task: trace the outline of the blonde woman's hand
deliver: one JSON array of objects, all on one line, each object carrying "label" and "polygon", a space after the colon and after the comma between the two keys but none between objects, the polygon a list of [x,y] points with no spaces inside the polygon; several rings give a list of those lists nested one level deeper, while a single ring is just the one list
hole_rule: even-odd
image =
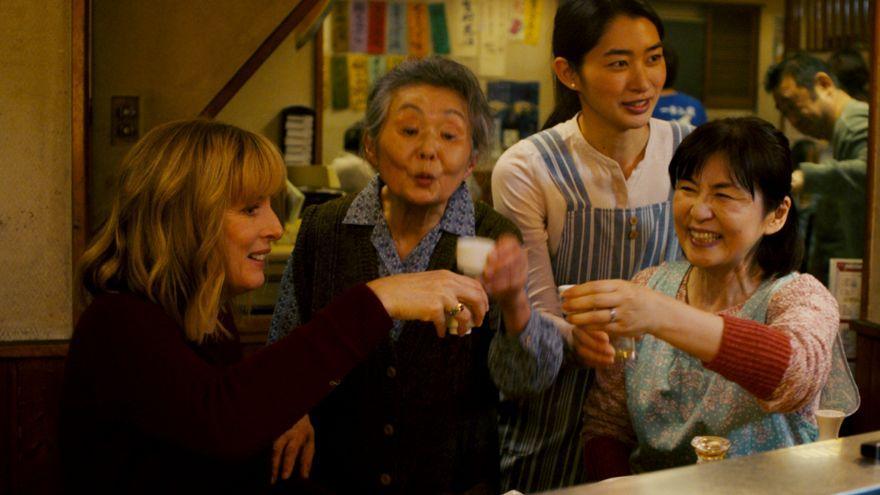
[{"label": "blonde woman's hand", "polygon": [[302,478],[308,478],[310,471],[315,451],[315,434],[308,415],[305,415],[286,432],[273,442],[271,474],[271,483],[275,484],[278,479],[288,479],[291,475],[295,465],[299,464],[299,473]]},{"label": "blonde woman's hand", "polygon": [[[386,277],[368,282],[367,286],[374,292],[392,318],[402,320],[415,320],[433,323],[439,337],[444,337],[447,331],[447,317],[454,313],[453,317],[458,320],[459,328],[469,328],[481,325],[489,305],[486,293],[479,281],[447,270],[438,270],[425,272],[402,274]],[[454,311],[461,302],[461,311]]]}]

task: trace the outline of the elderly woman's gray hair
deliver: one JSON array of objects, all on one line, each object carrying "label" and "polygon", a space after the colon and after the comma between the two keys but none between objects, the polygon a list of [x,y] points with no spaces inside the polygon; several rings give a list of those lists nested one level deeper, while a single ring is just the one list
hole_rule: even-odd
[{"label": "elderly woman's gray hair", "polygon": [[396,91],[401,88],[413,85],[424,84],[453,90],[461,96],[466,103],[472,132],[472,152],[475,157],[485,157],[489,147],[493,121],[487,100],[474,74],[466,66],[448,59],[434,56],[419,60],[410,59],[403,62],[390,71],[377,81],[371,90],[368,99],[365,120],[365,135],[376,142],[386,119],[391,101]]}]

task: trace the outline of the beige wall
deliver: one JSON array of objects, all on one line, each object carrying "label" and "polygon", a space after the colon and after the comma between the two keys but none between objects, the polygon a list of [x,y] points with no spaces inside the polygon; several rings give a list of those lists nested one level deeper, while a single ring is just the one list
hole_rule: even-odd
[{"label": "beige wall", "polygon": [[0,299],[0,341],[68,338],[71,328],[71,157],[71,11],[70,2],[65,0],[4,0],[0,5],[0,31],[3,41],[0,45],[0,195]]},{"label": "beige wall", "polygon": [[251,78],[219,114],[218,119],[264,135],[277,142],[280,134],[280,112],[283,108],[293,105],[313,106],[313,81],[312,72],[314,47],[309,43],[296,51],[294,36],[290,36]]},{"label": "beige wall", "polygon": [[[106,216],[118,165],[130,144],[110,144],[110,100],[113,95],[139,96],[141,108],[141,134],[158,124],[177,119],[195,117],[298,2],[294,0],[264,0],[257,2],[230,0],[156,0],[148,2],[107,0],[93,2],[93,111],[90,210],[93,227]],[[277,115],[281,108],[291,104],[311,102],[311,69],[311,48],[311,44],[296,53],[289,39],[242,89],[218,118],[277,139]]]}]

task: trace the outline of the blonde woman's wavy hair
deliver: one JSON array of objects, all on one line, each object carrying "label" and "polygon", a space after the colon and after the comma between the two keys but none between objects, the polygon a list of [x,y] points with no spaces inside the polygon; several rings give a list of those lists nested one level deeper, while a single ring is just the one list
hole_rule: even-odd
[{"label": "blonde woman's wavy hair", "polygon": [[83,302],[101,293],[125,291],[136,293],[158,304],[184,328],[187,339],[200,343],[208,336],[226,333],[217,318],[223,304],[225,279],[223,223],[225,212],[234,204],[271,196],[280,191],[285,184],[285,168],[276,147],[266,138],[230,125],[208,120],[197,119],[173,122],[154,128],[135,144],[123,160],[110,215],[80,260],[78,272]]}]

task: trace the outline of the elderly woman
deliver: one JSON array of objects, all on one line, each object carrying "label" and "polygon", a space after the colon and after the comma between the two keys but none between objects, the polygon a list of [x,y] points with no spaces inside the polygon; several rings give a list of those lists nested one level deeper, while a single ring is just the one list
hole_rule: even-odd
[{"label": "elderly woman", "polygon": [[[474,74],[460,64],[438,57],[400,64],[378,81],[370,93],[366,115],[365,156],[380,173],[361,193],[306,210],[295,248],[282,282],[282,292],[272,323],[272,334],[276,339],[300,323],[310,321],[336,294],[353,285],[385,275],[434,269],[456,270],[456,238],[474,235],[498,239],[481,279],[493,301],[482,325],[469,320],[470,308],[463,304],[464,326],[475,326],[469,334],[444,340],[425,333],[420,322],[398,320],[378,349],[311,413],[316,439],[313,478],[342,493],[383,489],[398,493],[496,493],[498,470],[497,410],[498,388],[513,394],[539,390],[551,383],[561,362],[562,343],[552,325],[530,309],[525,291],[526,263],[515,226],[484,203],[473,203],[463,183],[488,145],[492,117]],[[299,446],[283,440],[283,450],[296,452]],[[298,425],[309,429],[306,417]]]},{"label": "elderly woman", "polygon": [[76,326],[69,350],[62,401],[61,444],[68,492],[78,493],[258,493],[268,487],[268,453],[274,439],[331,390],[332,384],[366,357],[392,328],[394,318],[435,321],[438,333],[446,333],[443,309],[456,300],[468,304],[478,322],[487,308],[488,299],[477,281],[447,272],[398,275],[353,285],[276,345],[243,359],[231,310],[230,298],[263,285],[265,256],[282,231],[268,198],[283,187],[285,172],[280,155],[267,139],[222,123],[196,120],[171,123],[150,130],[125,157],[110,216],[81,259],[79,272],[84,296],[92,299]]},{"label": "elderly woman", "polygon": [[[831,294],[812,276],[793,272],[801,257],[795,212],[790,197],[792,164],[787,139],[770,124],[755,117],[714,121],[697,128],[680,146],[669,167],[670,178],[675,187],[673,202],[675,229],[687,261],[673,262],[640,272],[632,282],[616,280],[594,281],[569,289],[564,295],[569,321],[577,326],[576,340],[585,332],[603,331],[611,335],[642,336],[635,361],[600,370],[586,406],[586,431],[588,476],[592,479],[677,466],[696,461],[690,442],[697,435],[725,436],[732,443],[728,455],[739,456],[812,441],[818,436],[814,414],[832,363],[832,350],[838,331],[838,308]],[[613,349],[598,351],[596,360],[612,361]]]}]

